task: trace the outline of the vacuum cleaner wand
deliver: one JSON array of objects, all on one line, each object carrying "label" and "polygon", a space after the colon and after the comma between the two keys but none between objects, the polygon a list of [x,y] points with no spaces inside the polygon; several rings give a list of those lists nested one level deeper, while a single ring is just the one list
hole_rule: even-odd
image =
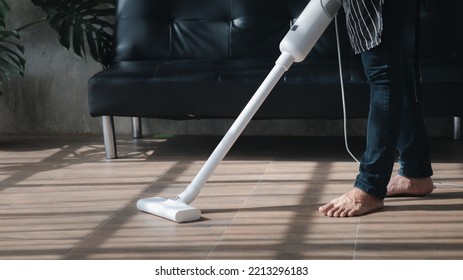
[{"label": "vacuum cleaner wand", "polygon": [[209,178],[228,152],[284,73],[289,69],[293,62],[300,62],[304,60],[342,6],[341,0],[311,0],[281,42],[280,47],[281,54],[275,63],[275,65],[218,145],[195,177],[185,190],[174,199],[167,199],[156,197],[140,199],[136,204],[139,210],[159,216],[177,222],[185,222],[198,220],[201,216],[201,211],[189,205],[197,196]]}]

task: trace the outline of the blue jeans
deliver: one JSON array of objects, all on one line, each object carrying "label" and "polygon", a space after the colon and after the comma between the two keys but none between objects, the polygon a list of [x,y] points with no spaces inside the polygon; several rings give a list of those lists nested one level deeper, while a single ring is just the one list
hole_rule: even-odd
[{"label": "blue jeans", "polygon": [[423,115],[420,103],[415,95],[413,76],[407,69],[407,65],[404,54],[404,27],[411,14],[413,0],[386,0],[383,9],[383,26],[382,41],[380,45],[361,54],[362,61],[367,79],[370,86],[370,105],[367,128],[367,139],[366,150],[360,162],[359,172],[354,186],[380,199],[384,199],[387,191],[387,185],[390,179],[396,157],[397,149],[399,153],[398,161],[400,165],[399,174],[411,178],[424,178],[429,177],[433,174],[429,154],[429,148]]}]

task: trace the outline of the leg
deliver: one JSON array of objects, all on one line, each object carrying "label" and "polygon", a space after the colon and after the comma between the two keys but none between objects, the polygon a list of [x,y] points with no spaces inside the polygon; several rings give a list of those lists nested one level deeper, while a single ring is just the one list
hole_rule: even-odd
[{"label": "leg", "polygon": [[117,153],[115,137],[114,124],[113,117],[111,116],[104,116],[102,117],[103,129],[103,133],[105,149],[106,158],[108,159],[112,159],[117,158]]},{"label": "leg", "polygon": [[434,186],[431,177],[433,173],[429,153],[429,147],[423,114],[420,101],[416,93],[411,72],[407,71],[407,88],[404,100],[404,112],[402,120],[402,126],[397,147],[399,151],[399,160],[400,168],[398,174],[389,183],[387,187],[387,196],[402,195],[423,196],[429,194],[434,190]]},{"label": "leg", "polygon": [[139,117],[132,117],[132,137],[133,139],[137,139],[142,138],[142,131],[141,118]]},{"label": "leg", "polygon": [[382,37],[382,44],[362,54],[362,60],[370,87],[370,110],[368,120],[366,150],[360,164],[360,171],[354,184],[355,188],[342,196],[321,207],[319,211],[328,216],[341,217],[362,215],[382,207],[387,191],[387,185],[392,172],[401,123],[403,108],[405,84],[403,57],[404,25],[410,14],[412,1],[390,0],[383,5],[383,17],[384,27]]},{"label": "leg", "polygon": [[455,116],[454,119],[454,134],[453,139],[456,140],[462,140],[461,125],[461,117]]}]

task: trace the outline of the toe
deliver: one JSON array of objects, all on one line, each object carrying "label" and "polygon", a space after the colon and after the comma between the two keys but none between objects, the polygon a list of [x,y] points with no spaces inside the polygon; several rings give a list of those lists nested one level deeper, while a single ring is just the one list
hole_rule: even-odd
[{"label": "toe", "polygon": [[319,212],[323,212],[321,213],[327,214],[328,212],[334,208],[334,204],[331,202],[329,203],[328,203],[323,206],[319,207]]},{"label": "toe", "polygon": [[348,217],[349,215],[349,211],[347,210],[345,210],[340,213],[340,217]]},{"label": "toe", "polygon": [[328,216],[332,217],[336,217],[337,209],[335,208],[333,208],[329,210],[326,214]]},{"label": "toe", "polygon": [[335,213],[334,212],[333,217],[342,217],[342,213],[344,212],[344,209],[337,209]]}]

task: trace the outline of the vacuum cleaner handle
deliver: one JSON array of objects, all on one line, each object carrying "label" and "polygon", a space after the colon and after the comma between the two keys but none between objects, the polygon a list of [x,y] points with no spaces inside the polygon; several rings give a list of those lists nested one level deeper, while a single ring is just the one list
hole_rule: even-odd
[{"label": "vacuum cleaner handle", "polygon": [[255,114],[270,92],[284,73],[290,66],[293,62],[294,58],[286,52],[281,54],[275,65],[264,81],[250,100],[238,117],[234,122],[223,138],[190,184],[176,199],[188,204],[194,200],[204,185],[242,132]]},{"label": "vacuum cleaner handle", "polygon": [[225,135],[193,180],[183,193],[177,196],[176,200],[182,201],[183,203],[188,204],[194,200],[204,185],[252,118],[285,71],[287,71],[293,62],[299,62],[304,60],[342,6],[341,0],[311,0],[294,24],[280,43],[280,49],[282,53],[276,62],[274,67],[256,92]]}]

